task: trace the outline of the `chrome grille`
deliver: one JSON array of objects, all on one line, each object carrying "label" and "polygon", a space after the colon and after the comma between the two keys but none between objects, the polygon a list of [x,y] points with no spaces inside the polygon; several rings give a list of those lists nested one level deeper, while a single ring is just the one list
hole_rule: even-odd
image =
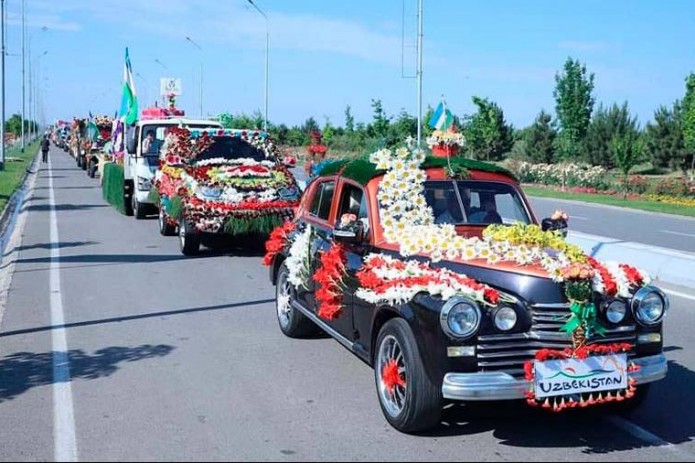
[{"label": "chrome grille", "polygon": [[[488,372],[495,371],[504,372],[519,378],[524,376],[523,366],[525,362],[532,359],[539,350],[546,349],[564,349],[572,346],[571,340],[568,334],[559,330],[570,318],[569,302],[562,304],[534,304],[529,307],[532,320],[532,327],[527,333],[486,335],[478,336],[477,353],[479,370]],[[632,324],[606,330],[605,336],[592,339],[592,343],[600,344],[621,342],[636,343],[636,325]]]}]

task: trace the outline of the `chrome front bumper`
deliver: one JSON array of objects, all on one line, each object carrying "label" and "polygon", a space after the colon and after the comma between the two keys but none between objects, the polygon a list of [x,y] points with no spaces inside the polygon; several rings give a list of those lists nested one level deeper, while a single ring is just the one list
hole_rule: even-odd
[{"label": "chrome front bumper", "polygon": [[[531,383],[525,380],[516,379],[507,373],[497,372],[487,373],[450,373],[445,376],[442,387],[443,397],[448,400],[467,401],[487,401],[524,399],[526,393],[531,387]],[[630,377],[636,379],[638,384],[645,384],[663,379],[667,372],[667,362],[665,356],[661,354],[632,360],[641,368],[637,372],[631,373]]]}]

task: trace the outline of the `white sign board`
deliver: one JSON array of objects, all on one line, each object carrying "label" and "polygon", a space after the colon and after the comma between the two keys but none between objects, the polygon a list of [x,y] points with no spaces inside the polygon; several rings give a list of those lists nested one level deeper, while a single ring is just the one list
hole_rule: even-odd
[{"label": "white sign board", "polygon": [[591,356],[583,360],[575,359],[553,360],[542,362],[538,361],[534,362],[535,372],[535,396],[540,399],[548,397],[622,389],[626,389],[628,385],[627,364],[627,354],[617,354],[619,355]]},{"label": "white sign board", "polygon": [[160,78],[160,94],[165,97],[174,94],[172,95],[178,96],[182,95],[182,82],[180,78]]}]

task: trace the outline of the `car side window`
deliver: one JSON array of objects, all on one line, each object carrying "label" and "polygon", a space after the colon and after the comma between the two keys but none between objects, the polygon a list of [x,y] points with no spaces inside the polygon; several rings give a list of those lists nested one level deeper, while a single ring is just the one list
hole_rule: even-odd
[{"label": "car side window", "polygon": [[353,214],[363,223],[365,232],[369,230],[369,221],[367,197],[362,189],[352,185],[345,184],[342,189],[339,209],[338,220],[344,214]]},{"label": "car side window", "polygon": [[335,181],[328,181],[322,183],[318,186],[311,205],[310,212],[313,215],[323,220],[328,220],[330,214],[330,210],[335,190]]}]

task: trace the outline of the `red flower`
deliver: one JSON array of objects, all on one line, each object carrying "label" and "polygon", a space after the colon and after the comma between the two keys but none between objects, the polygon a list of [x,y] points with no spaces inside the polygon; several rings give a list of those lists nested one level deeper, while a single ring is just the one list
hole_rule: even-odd
[{"label": "red flower", "polygon": [[404,388],[406,385],[405,379],[401,376],[398,370],[398,365],[395,360],[392,359],[384,365],[382,369],[382,383],[392,397],[395,391],[396,387],[400,387]]},{"label": "red flower", "polygon": [[334,245],[320,256],[320,265],[313,277],[315,281],[320,283],[320,288],[316,291],[315,296],[318,306],[318,313],[319,317],[329,320],[333,320],[340,316],[342,309],[342,304],[343,294],[339,283],[344,278],[346,258],[342,245]]},{"label": "red flower", "polygon": [[270,266],[274,262],[275,258],[289,243],[289,234],[296,230],[296,223],[288,221],[271,232],[270,236],[265,245],[266,251],[263,261],[263,265]]},{"label": "red flower", "polygon": [[484,298],[489,302],[492,304],[496,305],[499,301],[500,296],[499,292],[494,289],[488,287],[484,289]]}]

